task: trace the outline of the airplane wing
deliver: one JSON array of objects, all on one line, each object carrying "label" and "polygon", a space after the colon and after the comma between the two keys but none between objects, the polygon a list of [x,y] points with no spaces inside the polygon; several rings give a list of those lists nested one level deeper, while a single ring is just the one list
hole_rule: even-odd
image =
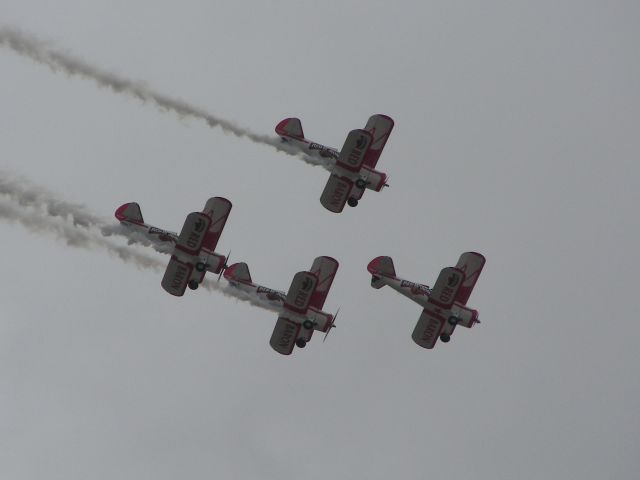
[{"label": "airplane wing", "polygon": [[290,320],[285,317],[279,317],[274,328],[270,341],[271,347],[280,354],[287,355],[291,354],[295,345],[296,340],[301,327],[299,323]]},{"label": "airplane wing", "polygon": [[164,289],[169,293],[176,296],[182,296],[193,272],[193,257],[199,256],[202,245],[210,224],[210,218],[205,214],[198,212],[192,212],[187,217],[184,224],[175,246],[173,254],[165,271],[161,284]]},{"label": "airplane wing", "polygon": [[354,184],[349,178],[331,174],[327,183],[321,195],[320,200],[321,204],[328,210],[335,213],[340,213],[343,209],[347,201],[350,192]]},{"label": "airplane wing", "polygon": [[316,257],[313,263],[310,271],[316,276],[318,280],[310,301],[309,305],[321,311],[333,281],[339,265],[335,259],[327,256]]},{"label": "airplane wing", "polygon": [[456,268],[464,272],[465,277],[455,299],[459,304],[465,305],[476,283],[486,261],[484,256],[475,252],[465,252],[460,257],[456,266]]},{"label": "airplane wing", "polygon": [[211,221],[210,217],[201,212],[192,212],[187,217],[177,241],[175,249],[188,255],[193,256],[199,255],[205,238],[209,229]]},{"label": "airplane wing", "polygon": [[350,131],[349,133],[343,147],[340,152],[336,164],[344,169],[355,172],[359,172],[373,138],[370,132],[360,129]]},{"label": "airplane wing", "polygon": [[377,114],[370,117],[365,127],[365,130],[371,133],[373,140],[364,160],[364,164],[372,168],[375,168],[381,153],[394,126],[394,120],[385,115]]},{"label": "airplane wing", "polygon": [[305,314],[307,311],[309,306],[319,278],[311,272],[302,271],[295,274],[285,300],[284,308],[298,314]]},{"label": "airplane wing", "polygon": [[463,271],[455,267],[447,267],[442,269],[432,289],[428,302],[441,309],[449,310],[453,304],[460,289],[465,279],[465,275]]},{"label": "airplane wing", "polygon": [[428,305],[423,311],[416,325],[412,334],[412,338],[416,344],[424,348],[431,349],[434,347],[445,324],[446,319],[441,314],[438,308],[433,305]]},{"label": "airplane wing", "polygon": [[189,280],[193,271],[193,264],[179,260],[175,255],[172,255],[164,274],[161,284],[162,288],[169,293],[175,296],[183,296]]},{"label": "airplane wing", "polygon": [[221,197],[212,197],[206,203],[202,213],[210,217],[210,224],[202,246],[211,253],[213,253],[223,230],[231,209],[232,205],[230,201]]}]

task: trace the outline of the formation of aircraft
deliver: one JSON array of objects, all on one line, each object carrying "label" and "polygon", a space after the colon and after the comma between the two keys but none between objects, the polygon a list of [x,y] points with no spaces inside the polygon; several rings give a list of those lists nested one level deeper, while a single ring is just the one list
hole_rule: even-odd
[{"label": "formation of aircraft", "polygon": [[430,349],[434,347],[439,337],[442,342],[448,342],[456,326],[460,325],[469,328],[480,322],[478,312],[466,306],[468,300],[485,263],[485,259],[483,255],[473,252],[466,252],[461,255],[455,267],[446,267],[440,273],[433,288],[397,277],[392,259],[387,256],[377,257],[370,262],[367,268],[372,275],[371,283],[372,287],[378,289],[387,285],[422,306],[423,311],[414,329],[412,336],[415,343],[424,348]]},{"label": "formation of aircraft", "polygon": [[253,283],[246,263],[237,263],[228,267],[224,272],[224,276],[231,286],[272,304],[280,312],[270,340],[271,347],[277,352],[284,355],[290,355],[295,347],[304,348],[315,330],[325,333],[325,339],[334,324],[336,316],[322,310],[339,265],[335,259],[327,256],[322,256],[315,258],[309,271],[301,271],[295,274],[287,293],[262,286]]},{"label": "formation of aircraft", "polygon": [[308,155],[322,158],[329,161],[330,177],[320,197],[321,204],[328,210],[335,213],[339,213],[343,210],[345,203],[352,207],[357,206],[366,189],[380,191],[387,185],[388,175],[375,169],[377,163],[394,125],[394,121],[387,115],[377,114],[370,117],[364,128],[350,131],[340,151],[306,139],[303,132],[301,121],[297,118],[287,118],[278,123],[275,129],[276,133],[285,141],[292,143]]},{"label": "formation of aircraft", "polygon": [[[227,266],[228,257],[214,252],[232,207],[231,201],[221,197],[208,198],[203,211],[188,213],[180,234],[158,228],[145,223],[139,206],[136,202],[125,203],[115,211],[115,215],[122,225],[136,232],[161,250],[172,254],[160,285],[173,296],[183,296],[187,287],[195,291],[203,281],[207,271],[223,276],[229,285],[260,301],[269,303],[279,314],[270,340],[271,348],[283,355],[290,355],[295,347],[304,348],[316,330],[325,333],[325,338],[334,326],[337,313],[333,315],[322,310],[339,265],[334,258],[323,256],[315,258],[309,271],[296,272],[287,293],[253,283],[247,264],[242,262]],[[387,256],[377,257],[369,263],[367,269],[372,276],[371,285],[377,289],[387,285],[419,304],[423,309],[412,335],[414,342],[423,348],[432,349],[439,339],[448,343],[457,325],[469,328],[480,322],[478,312],[466,305],[485,263],[485,257],[476,252],[466,252],[461,255],[455,267],[444,268],[440,273],[433,288],[397,277],[392,259]],[[370,117],[364,128],[350,131],[340,151],[305,139],[299,118],[287,118],[278,123],[276,131],[283,141],[291,142],[307,155],[323,159],[331,174],[320,198],[321,204],[331,212],[340,213],[346,204],[355,207],[367,188],[378,192],[387,185],[387,174],[374,169],[395,123],[389,116],[377,114]]]},{"label": "formation of aircraft", "polygon": [[161,284],[164,290],[175,296],[183,296],[187,286],[192,290],[196,290],[203,280],[207,271],[218,274],[225,268],[227,257],[216,253],[215,249],[224,227],[232,206],[230,201],[220,196],[208,199],[202,212],[193,212],[187,215],[180,234],[160,229],[149,225],[144,222],[139,205],[134,202],[124,204],[115,211],[115,216],[121,224],[138,232],[156,244],[168,244],[171,249],[171,257],[166,269]]}]

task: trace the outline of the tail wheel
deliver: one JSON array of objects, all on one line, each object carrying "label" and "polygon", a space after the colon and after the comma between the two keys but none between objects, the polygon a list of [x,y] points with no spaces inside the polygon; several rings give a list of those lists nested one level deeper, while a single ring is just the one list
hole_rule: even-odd
[{"label": "tail wheel", "polygon": [[298,338],[295,343],[299,348],[303,348],[305,347],[307,342],[302,338]]},{"label": "tail wheel", "polygon": [[350,197],[347,202],[350,207],[355,207],[358,205],[358,201],[356,198]]},{"label": "tail wheel", "polygon": [[313,322],[309,320],[304,320],[302,324],[304,328],[308,330],[312,328],[313,328],[314,324]]},{"label": "tail wheel", "polygon": [[449,342],[450,340],[450,335],[446,333],[442,333],[440,336],[440,340],[445,343]]},{"label": "tail wheel", "polygon": [[188,283],[188,287],[192,290],[197,290],[199,286],[199,283],[195,280],[190,280]]},{"label": "tail wheel", "polygon": [[362,179],[357,179],[359,180],[356,180],[355,184],[358,188],[363,189],[366,187],[367,183],[366,181]]},{"label": "tail wheel", "polygon": [[199,262],[197,264],[196,262],[195,269],[199,272],[204,272],[207,266],[205,263]]}]

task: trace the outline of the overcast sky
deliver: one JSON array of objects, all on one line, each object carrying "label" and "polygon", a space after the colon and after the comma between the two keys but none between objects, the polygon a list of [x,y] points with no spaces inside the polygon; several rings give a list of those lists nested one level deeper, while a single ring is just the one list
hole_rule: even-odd
[{"label": "overcast sky", "polygon": [[[639,308],[637,303],[640,106],[639,6],[636,1],[275,1],[0,1],[0,23],[47,41],[52,47],[259,133],[270,135],[279,119],[297,115],[308,138],[337,147],[373,113],[389,114],[397,123],[377,167],[391,175],[389,188],[380,193],[366,192],[359,206],[337,215],[324,210],[318,200],[329,173],[291,156],[97,86],[89,80],[57,73],[5,47],[0,48],[0,168],[4,179],[15,174],[109,220],[122,202],[138,201],[147,222],[174,231],[211,196],[226,196],[234,205],[217,250],[248,264],[255,282],[286,290],[294,273],[308,268],[317,255],[333,255],[341,264],[325,306],[329,312],[341,307],[338,325],[324,345],[319,334],[289,358],[276,354],[268,344],[276,315],[203,289],[175,299],[160,289],[161,272],[136,268],[101,249],[74,248],[53,236],[1,220],[3,255],[0,289],[0,479],[164,479],[187,478],[274,479],[461,479],[638,478],[640,433]],[[450,343],[425,351],[410,339],[421,308],[390,289],[372,290],[366,264],[377,255],[392,256],[399,276],[432,285],[439,271],[468,249],[483,253],[488,261],[469,302],[484,322],[474,330],[457,329]]]}]

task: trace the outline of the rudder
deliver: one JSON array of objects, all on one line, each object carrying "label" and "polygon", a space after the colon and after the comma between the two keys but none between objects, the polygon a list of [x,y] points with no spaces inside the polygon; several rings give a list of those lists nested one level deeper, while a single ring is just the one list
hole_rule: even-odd
[{"label": "rudder", "polygon": [[144,223],[140,208],[138,203],[133,202],[129,202],[124,204],[118,208],[115,212],[115,216],[120,222],[126,221],[134,223]]},{"label": "rudder", "polygon": [[291,137],[299,139],[304,139],[304,135],[302,127],[301,122],[298,118],[286,118],[277,124],[275,130],[278,135]]}]

